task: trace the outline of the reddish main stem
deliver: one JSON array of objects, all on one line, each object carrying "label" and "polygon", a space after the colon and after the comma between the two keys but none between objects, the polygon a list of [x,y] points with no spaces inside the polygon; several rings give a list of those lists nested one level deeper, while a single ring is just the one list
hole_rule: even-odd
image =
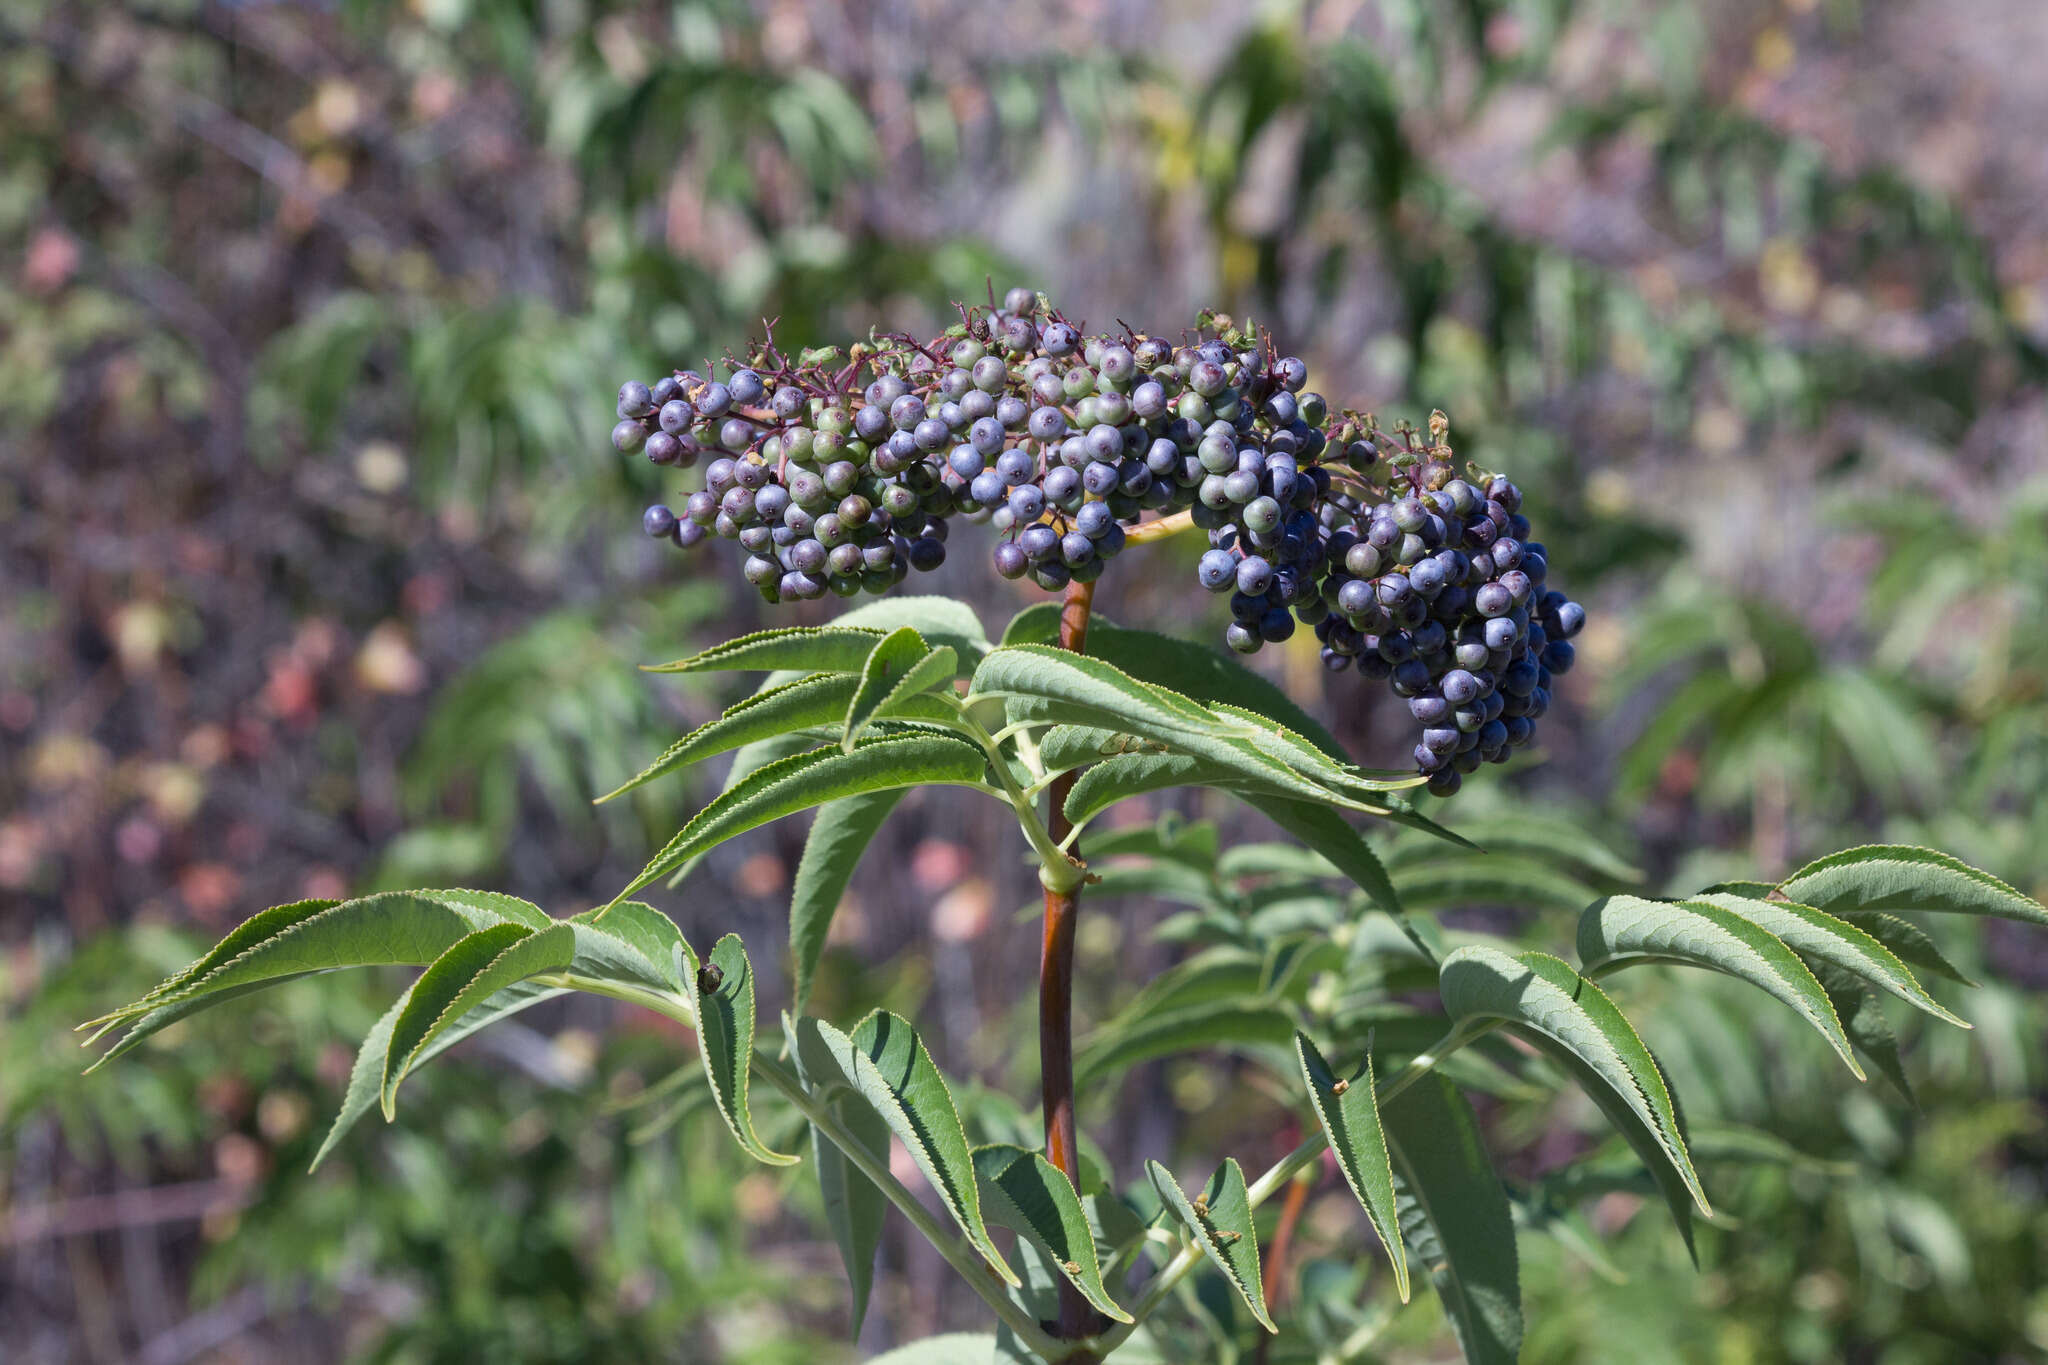
[{"label": "reddish main stem", "polygon": [[[1041,969],[1040,1018],[1042,1093],[1047,1158],[1080,1190],[1074,1096],[1072,1001],[1075,931],[1079,897],[1078,889],[1064,893],[1046,889]],[[1084,653],[1093,593],[1093,583],[1070,583],[1060,617],[1059,646]],[[1059,1280],[1060,1312],[1056,1335],[1064,1338],[1086,1337],[1093,1330],[1093,1309],[1065,1279]],[[1049,830],[1055,842],[1064,841],[1072,830],[1062,811],[1075,775],[1067,773],[1055,780],[1050,789]]]}]

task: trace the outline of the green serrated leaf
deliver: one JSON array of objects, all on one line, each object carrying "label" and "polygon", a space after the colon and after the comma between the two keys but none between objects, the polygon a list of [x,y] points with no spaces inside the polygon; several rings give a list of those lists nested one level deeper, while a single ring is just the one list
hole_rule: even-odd
[{"label": "green serrated leaf", "polygon": [[758,1136],[751,1115],[748,1096],[756,1023],[754,986],[750,963],[738,935],[726,934],[699,965],[679,935],[676,944],[685,966],[685,983],[699,1033],[699,1054],[715,1101],[731,1132],[743,1151],[764,1164],[782,1166],[797,1164],[798,1157],[773,1151]]},{"label": "green serrated leaf", "polygon": [[842,718],[842,748],[849,753],[873,720],[895,713],[900,706],[916,709],[927,718],[945,719],[948,715],[942,702],[922,694],[954,677],[956,653],[947,645],[932,650],[914,628],[905,625],[878,642],[865,664]]},{"label": "green serrated leaf", "polygon": [[1309,1036],[1296,1033],[1297,1056],[1310,1099],[1346,1179],[1382,1243],[1393,1270],[1398,1295],[1405,1304],[1411,1296],[1408,1269],[1399,1225],[1390,1155],[1377,1104],[1376,1086],[1369,1052],[1357,1073],[1347,1081],[1337,1078]]},{"label": "green serrated leaf", "polygon": [[795,1039],[807,1073],[868,1105],[899,1139],[972,1245],[1007,1284],[1018,1284],[1017,1276],[990,1241],[981,1215],[970,1150],[948,1086],[909,1025],[896,1016],[877,1011],[851,1037],[812,1017],[796,1020]]},{"label": "green serrated leaf", "polygon": [[1839,916],[1847,912],[1936,912],[1998,917],[2048,926],[2048,909],[1999,879],[1938,850],[1901,845],[1871,845],[1840,851],[1811,862],[1781,883],[1781,893],[1789,900]]},{"label": "green serrated leaf", "polygon": [[1921,969],[1969,987],[1976,987],[1979,983],[1961,971],[1945,956],[1927,933],[1918,926],[1895,915],[1872,911],[1844,911],[1835,917],[1862,930],[1883,944],[1910,967]]},{"label": "green serrated leaf", "polygon": [[1087,653],[1109,661],[1136,679],[1175,689],[1203,703],[1234,706],[1266,718],[1306,740],[1327,757],[1342,765],[1351,761],[1333,735],[1274,684],[1212,646],[1142,630],[1123,628],[1097,620],[1090,624]]},{"label": "green serrated leaf", "polygon": [[858,862],[879,828],[904,797],[900,789],[842,798],[823,805],[814,819],[794,878],[790,912],[790,946],[793,965],[792,1012],[801,1012],[807,1003],[832,920]]},{"label": "green serrated leaf", "polygon": [[692,763],[754,742],[840,722],[859,683],[855,675],[826,673],[810,675],[755,693],[732,706],[718,718],[681,737],[635,777],[597,800],[604,803]]},{"label": "green serrated leaf", "polygon": [[936,784],[980,786],[987,768],[982,750],[961,739],[939,734],[919,733],[873,737],[861,741],[850,754],[832,745],[789,756],[757,768],[698,812],[619,895],[621,900],[680,867],[716,844],[776,819],[836,799],[870,792]]},{"label": "green serrated leaf", "polygon": [[1200,1205],[1189,1199],[1170,1172],[1156,1161],[1147,1161],[1147,1174],[1170,1211],[1223,1274],[1268,1333],[1278,1333],[1265,1305],[1257,1242],[1245,1179],[1235,1158],[1226,1158],[1204,1187]]},{"label": "green serrated leaf", "polygon": [[[359,1120],[378,1105],[392,1030],[412,995],[409,987],[374,1025],[358,1050],[342,1105],[308,1168],[315,1171]],[[452,1046],[493,1023],[532,1006],[569,993],[568,988],[546,986],[522,980],[475,1006],[451,1025],[439,1031],[414,1059],[410,1069],[416,1071]]]},{"label": "green serrated leaf", "polygon": [[1904,961],[1873,936],[1853,924],[1809,907],[1788,902],[1752,899],[1723,893],[1708,893],[1692,900],[1717,905],[1756,923],[1807,958],[1842,969],[1944,1021],[1967,1029],[1972,1026],[1941,1006],[1921,986]]},{"label": "green serrated leaf", "polygon": [[969,674],[992,647],[977,613],[967,604],[942,596],[894,592],[843,614],[834,622],[834,626],[870,629],[881,635],[905,625],[914,626],[931,646],[953,648],[960,668]]},{"label": "green serrated leaf", "polygon": [[1814,968],[1855,1046],[1896,1089],[1909,1104],[1917,1107],[1917,1100],[1905,1070],[1898,1038],[1889,1021],[1884,1017],[1878,995],[1856,976],[1821,962]]},{"label": "green serrated leaf", "polygon": [[207,956],[146,997],[99,1020],[95,1039],[111,1027],[129,1024],[124,1037],[93,1063],[94,1069],[121,1055],[164,1027],[212,1005],[313,972],[368,965],[426,965],[467,934],[505,921],[497,911],[482,909],[463,893],[409,891],[384,893],[300,913],[307,903],[281,908],[295,913],[265,917],[257,932],[229,936],[240,948],[230,957]]},{"label": "green serrated leaf", "polygon": [[572,925],[561,923],[537,932],[522,925],[497,925],[463,938],[436,959],[408,992],[406,1008],[394,1024],[387,1048],[380,1092],[382,1110],[387,1121],[395,1115],[397,1089],[435,1037],[499,991],[527,977],[568,967],[574,956],[576,933]]},{"label": "green serrated leaf", "polygon": [[[826,1218],[840,1251],[853,1296],[850,1337],[858,1337],[871,1296],[875,1259],[888,1206],[887,1196],[832,1142],[812,1125],[812,1152]],[[831,1082],[834,1074],[816,1075],[808,1064],[816,1059],[816,1051],[793,1045],[791,1051],[800,1079],[837,1120],[843,1130],[866,1149],[867,1154],[886,1167],[889,1157],[889,1126],[875,1107]],[[793,1019],[784,1014],[785,1035],[793,1041],[799,1036]]]},{"label": "green serrated leaf", "polygon": [[666,915],[643,902],[631,901],[591,910],[568,921],[576,930],[576,952],[569,971],[598,980],[644,987],[686,1001],[689,995],[681,960],[696,961],[674,922]]},{"label": "green serrated leaf", "polygon": [[1394,1174],[1398,1215],[1406,1245],[1427,1270],[1470,1365],[1513,1365],[1519,1358],[1524,1330],[1512,1209],[1485,1149],[1476,1115],[1456,1086],[1440,1075],[1428,1074],[1383,1107],[1382,1116]]},{"label": "green serrated leaf", "polygon": [[1039,1248],[1053,1267],[1102,1313],[1119,1322],[1133,1320],[1105,1291],[1089,1221],[1071,1182],[1040,1153],[1003,1143],[976,1148],[972,1155],[984,1211],[989,1220],[1012,1228]]},{"label": "green serrated leaf", "polygon": [[1577,949],[1588,972],[1637,960],[1678,963],[1706,968],[1746,981],[1785,1003],[1818,1030],[1860,1080],[1864,1076],[1826,994],[1802,959],[1766,928],[1737,912],[1707,900],[1662,903],[1626,894],[1603,898],[1585,909],[1578,922]]},{"label": "green serrated leaf", "polygon": [[1514,957],[1482,944],[1456,949],[1444,961],[1439,978],[1441,995],[1453,1020],[1496,1019],[1579,1068],[1596,1101],[1610,1099],[1641,1123],[1661,1156],[1703,1214],[1713,1216],[1687,1152],[1675,1109],[1661,1072],[1631,1025],[1600,988],[1554,956],[1530,951]]},{"label": "green serrated leaf", "polygon": [[1257,808],[1281,828],[1327,860],[1341,874],[1358,886],[1379,909],[1404,926],[1409,922],[1401,898],[1382,863],[1360,833],[1330,807],[1309,802],[1275,798],[1258,803]]},{"label": "green serrated leaf", "polygon": [[836,625],[825,627],[790,627],[773,629],[741,636],[687,657],[664,664],[643,666],[644,671],[660,673],[684,673],[727,670],[796,670],[807,672],[858,673],[876,642],[886,633],[880,630]]}]

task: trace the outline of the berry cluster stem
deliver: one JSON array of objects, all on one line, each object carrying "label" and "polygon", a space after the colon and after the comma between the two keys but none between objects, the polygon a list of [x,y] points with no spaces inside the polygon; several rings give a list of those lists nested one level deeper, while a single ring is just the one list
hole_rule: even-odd
[{"label": "berry cluster stem", "polygon": [[[1044,1123],[1047,1159],[1062,1171],[1080,1193],[1074,1088],[1072,999],[1076,921],[1078,917],[1080,886],[1063,890],[1045,889],[1040,988],[1040,1042]],[[1074,581],[1067,588],[1060,621],[1059,642],[1062,648],[1084,653],[1094,587],[1092,582]],[[1092,1334],[1092,1309],[1073,1286],[1061,1279],[1059,1317],[1055,1335],[1071,1340]],[[1050,787],[1049,831],[1055,843],[1062,843],[1072,831],[1062,809],[1076,775],[1064,773]],[[1093,1354],[1071,1359],[1093,1361]]]}]

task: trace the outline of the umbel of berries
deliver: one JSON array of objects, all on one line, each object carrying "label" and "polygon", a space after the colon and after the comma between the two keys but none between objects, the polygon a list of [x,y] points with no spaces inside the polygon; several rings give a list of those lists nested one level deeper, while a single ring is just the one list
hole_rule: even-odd
[{"label": "umbel of berries", "polygon": [[1202,588],[1229,597],[1228,647],[1247,654],[1312,627],[1327,667],[1379,680],[1405,701],[1419,729],[1413,762],[1440,796],[1457,791],[1462,775],[1530,743],[1586,613],[1547,583],[1547,559],[1509,478],[1455,463],[1443,414],[1433,413],[1427,430],[1382,431],[1369,414],[1331,410],[1299,358],[1279,354],[1269,334],[1211,312],[1174,340],[1128,330],[1089,334],[1029,289],[1012,289],[998,306],[959,308],[960,321],[932,341],[876,331],[860,344],[783,353],[769,334],[742,358],[620,387],[613,446],[677,471],[703,467],[702,486],[679,502],[646,508],[643,531],[687,548],[714,536],[739,544],[745,575],[770,602],[875,593],[945,563],[952,517],[990,526],[995,570],[1052,591],[1097,578],[1129,542],[1196,527],[1209,535],[1196,572]]}]

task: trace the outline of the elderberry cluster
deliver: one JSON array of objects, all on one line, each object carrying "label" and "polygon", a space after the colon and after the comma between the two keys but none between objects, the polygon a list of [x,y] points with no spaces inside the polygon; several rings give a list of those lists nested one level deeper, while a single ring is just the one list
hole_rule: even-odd
[{"label": "elderberry cluster", "polygon": [[1210,312],[1178,342],[1129,330],[1088,335],[1030,290],[1018,288],[987,308],[961,308],[960,322],[932,342],[877,331],[862,344],[783,355],[770,335],[715,379],[713,366],[621,386],[613,446],[678,470],[705,463],[704,486],[681,505],[647,508],[644,531],[688,548],[713,535],[740,543],[747,576],[770,602],[881,591],[945,562],[949,517],[988,524],[1000,535],[992,556],[998,573],[1054,590],[1096,578],[1139,526],[1191,524],[1210,533],[1196,573],[1204,588],[1231,595],[1227,644],[1247,654],[1312,625],[1327,666],[1385,680],[1423,726],[1414,761],[1441,795],[1457,789],[1461,774],[1527,743],[1548,704],[1551,677],[1568,669],[1584,610],[1546,587],[1546,558],[1520,511],[1520,491],[1503,476],[1455,473],[1440,413],[1426,435],[1401,426],[1394,437],[1306,389],[1307,365],[1275,351],[1270,338]]}]

